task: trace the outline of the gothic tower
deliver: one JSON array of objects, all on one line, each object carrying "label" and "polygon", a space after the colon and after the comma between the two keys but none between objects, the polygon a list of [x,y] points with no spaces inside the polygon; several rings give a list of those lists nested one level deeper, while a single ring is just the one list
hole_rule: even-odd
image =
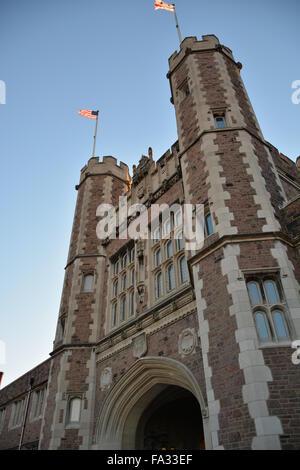
[{"label": "gothic tower", "polygon": [[[24,404],[28,404],[28,421],[23,427],[23,447],[46,449],[231,449],[299,449],[300,445],[300,367],[294,359],[294,340],[300,339],[300,159],[296,164],[265,140],[241,78],[242,65],[235,60],[230,49],[222,45],[213,34],[199,40],[193,36],[183,40],[179,50],[170,57],[168,75],[177,122],[178,140],[155,162],[151,147],[133,169],[132,186],[127,166],[112,157],[91,158],[81,172],[77,200],[54,345],[49,359],[0,392],[0,448],[16,448],[19,444]],[[155,236],[140,240],[130,237],[100,240],[95,229],[99,221],[97,209],[101,203],[111,203],[118,210],[120,195],[128,208],[127,223],[137,223],[135,204],[142,215],[149,214],[153,204],[178,207],[165,219],[156,215]],[[183,236],[182,206],[188,203],[204,206],[205,229],[204,244],[190,251]],[[28,391],[29,380],[34,379],[34,389]],[[145,230],[150,233],[148,218]]]},{"label": "gothic tower", "polygon": [[[62,296],[50,370],[45,409],[40,440],[40,449],[88,448],[91,442],[92,419],[94,403],[95,383],[95,355],[94,346],[99,337],[100,319],[99,313],[102,303],[104,286],[103,282],[106,259],[105,250],[97,236],[96,231],[98,219],[96,215],[97,208],[102,202],[117,205],[119,196],[127,191],[130,178],[127,165],[122,163],[118,166],[115,157],[106,156],[101,163],[98,158],[91,158],[81,172],[80,183],[76,187],[78,193]],[[77,418],[80,413],[80,426]]]},{"label": "gothic tower", "polygon": [[[193,275],[209,412],[209,423],[213,449],[247,448],[258,449],[277,449],[297,442],[297,422],[291,419],[291,410],[297,411],[296,399],[299,376],[291,360],[291,340],[300,337],[299,294],[299,260],[295,245],[287,235],[284,214],[287,198],[272,157],[273,147],[265,141],[241,78],[241,64],[235,62],[231,50],[221,45],[215,36],[209,34],[199,41],[194,37],[185,38],[179,50],[169,58],[169,77],[176,115],[181,165],[186,202],[205,204],[205,214],[212,216],[213,234],[206,238],[203,248],[193,255],[189,261]],[[286,383],[281,375],[284,371]]]}]

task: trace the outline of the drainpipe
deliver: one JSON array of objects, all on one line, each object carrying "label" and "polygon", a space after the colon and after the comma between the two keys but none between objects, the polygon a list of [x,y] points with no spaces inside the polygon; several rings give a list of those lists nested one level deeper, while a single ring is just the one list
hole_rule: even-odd
[{"label": "drainpipe", "polygon": [[19,444],[18,450],[21,450],[25,433],[26,424],[28,413],[29,406],[30,400],[31,395],[34,382],[34,378],[31,378],[29,384],[29,389],[27,394],[25,411],[22,428]]}]

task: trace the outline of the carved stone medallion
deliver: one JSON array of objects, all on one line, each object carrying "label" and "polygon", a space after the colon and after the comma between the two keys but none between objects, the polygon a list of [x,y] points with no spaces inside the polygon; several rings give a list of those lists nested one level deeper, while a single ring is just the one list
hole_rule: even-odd
[{"label": "carved stone medallion", "polygon": [[195,352],[195,350],[197,343],[197,339],[196,334],[194,329],[188,328],[184,330],[183,330],[181,334],[180,333],[178,343],[179,353],[180,355],[185,356],[189,355]]}]

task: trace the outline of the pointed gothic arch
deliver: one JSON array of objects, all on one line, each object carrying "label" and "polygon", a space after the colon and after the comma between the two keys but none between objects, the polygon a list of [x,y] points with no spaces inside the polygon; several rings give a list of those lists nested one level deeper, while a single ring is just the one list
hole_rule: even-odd
[{"label": "pointed gothic arch", "polygon": [[[201,391],[198,382],[190,370],[183,364],[173,359],[160,357],[148,357],[139,359],[135,362],[121,379],[112,389],[106,398],[98,419],[97,426],[95,443],[94,448],[101,449],[135,449],[135,436],[138,423],[140,418],[147,407],[157,395],[169,385],[175,385],[191,392],[197,400],[199,404],[202,416],[204,431],[206,435],[206,441],[210,440],[207,434],[207,408]],[[206,448],[210,447],[209,443]]]}]

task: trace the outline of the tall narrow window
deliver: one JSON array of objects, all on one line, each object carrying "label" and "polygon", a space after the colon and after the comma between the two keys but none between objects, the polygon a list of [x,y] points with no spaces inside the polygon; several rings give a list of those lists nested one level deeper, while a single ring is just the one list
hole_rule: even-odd
[{"label": "tall narrow window", "polygon": [[174,215],[174,226],[175,228],[181,226],[182,224],[182,211],[181,209],[177,211],[176,211]]},{"label": "tall narrow window", "polygon": [[131,264],[134,260],[135,252],[134,246],[130,251],[130,262]]},{"label": "tall narrow window", "polygon": [[155,266],[157,266],[155,267],[160,266],[161,262],[161,250],[160,248],[156,250],[155,255]]},{"label": "tall narrow window", "polygon": [[133,267],[130,272],[130,284],[133,285],[134,283],[135,275],[135,271]]},{"label": "tall narrow window", "polygon": [[162,274],[160,271],[156,276],[155,279],[155,293],[156,299],[160,298],[162,296],[163,292]]},{"label": "tall narrow window", "polygon": [[171,222],[169,217],[168,219],[164,221],[163,228],[163,236],[166,237],[170,234],[171,230]]},{"label": "tall narrow window", "polygon": [[118,294],[118,280],[116,280],[113,285],[113,297],[116,297]]},{"label": "tall narrow window", "polygon": [[122,258],[122,269],[125,269],[127,265],[127,254],[125,254]]},{"label": "tall narrow window", "polygon": [[125,320],[126,316],[126,298],[124,295],[121,300],[120,315],[120,320],[121,322]]},{"label": "tall narrow window", "polygon": [[207,213],[205,217],[205,226],[206,236],[208,236],[212,234],[213,232],[213,226],[212,217],[210,213]]},{"label": "tall narrow window", "polygon": [[112,325],[113,327],[116,326],[117,322],[117,302],[113,304],[112,309]]},{"label": "tall narrow window", "polygon": [[0,434],[1,432],[4,427],[5,416],[6,412],[6,408],[2,408],[1,410],[0,408]]},{"label": "tall narrow window", "polygon": [[122,277],[122,290],[123,292],[126,288],[126,285],[127,277],[125,273]]},{"label": "tall narrow window", "polygon": [[81,399],[77,397],[70,399],[69,403],[68,412],[68,423],[71,424],[76,424],[80,422],[81,404]]},{"label": "tall narrow window", "polygon": [[274,281],[272,280],[266,280],[264,283],[265,288],[267,295],[268,300],[270,304],[276,304],[280,302],[278,294],[276,285]]},{"label": "tall narrow window", "polygon": [[179,237],[179,239],[178,237],[176,241],[177,243],[177,250],[179,251],[183,249],[184,247],[184,240],[182,232]]},{"label": "tall narrow window", "polygon": [[173,255],[172,240],[170,240],[166,245],[166,258],[168,259]]},{"label": "tall narrow window", "polygon": [[22,424],[24,408],[25,401],[24,399],[16,402],[14,404],[12,419],[12,427],[21,425]]},{"label": "tall narrow window", "polygon": [[262,341],[267,341],[271,339],[270,333],[267,324],[266,316],[264,312],[259,311],[255,313],[255,318],[259,339]]},{"label": "tall narrow window", "polygon": [[132,290],[129,295],[130,306],[129,307],[129,315],[132,316],[134,315],[134,291]]},{"label": "tall narrow window", "polygon": [[114,264],[114,275],[117,275],[119,271],[119,261],[116,261]]},{"label": "tall narrow window", "polygon": [[92,274],[88,274],[84,276],[83,283],[83,292],[91,292],[93,291],[94,279],[94,275]]},{"label": "tall narrow window", "polygon": [[153,231],[153,242],[155,243],[160,240],[161,236],[160,238],[160,227],[156,227]]},{"label": "tall narrow window", "polygon": [[279,341],[286,340],[287,340],[289,336],[284,318],[284,317],[281,311],[277,310],[276,310],[272,312],[275,327],[277,338],[278,336]]},{"label": "tall narrow window", "polygon": [[41,417],[43,408],[44,396],[45,390],[43,389],[39,389],[41,390],[36,391],[34,395],[33,404],[33,409],[32,418],[35,419]]},{"label": "tall narrow window", "polygon": [[179,261],[179,263],[180,279],[181,283],[182,283],[186,282],[187,278],[186,260],[185,256],[182,256]]},{"label": "tall narrow window", "polygon": [[258,305],[262,303],[262,301],[259,286],[256,281],[252,281],[247,284],[247,285],[250,298],[252,306],[253,305]]},{"label": "tall narrow window", "polygon": [[175,284],[174,268],[173,264],[172,264],[168,266],[167,271],[167,283],[168,291],[174,290]]}]

